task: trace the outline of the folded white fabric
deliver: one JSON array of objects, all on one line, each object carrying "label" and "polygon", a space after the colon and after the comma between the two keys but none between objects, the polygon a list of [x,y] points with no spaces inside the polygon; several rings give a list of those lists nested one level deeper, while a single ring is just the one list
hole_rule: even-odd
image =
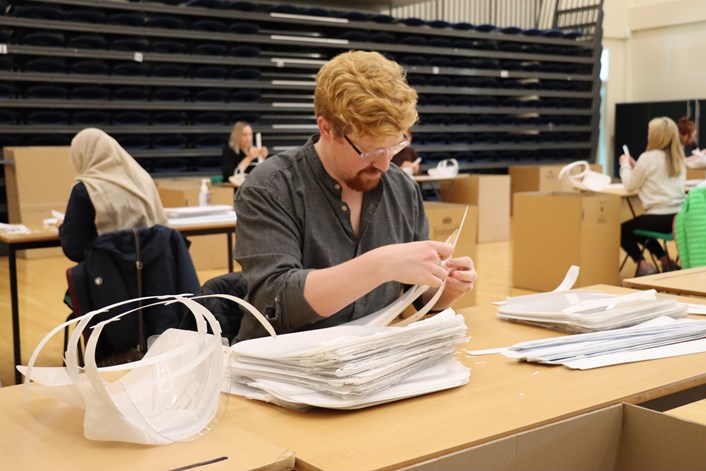
[{"label": "folded white fabric", "polygon": [[293,407],[311,406],[337,408],[358,408],[466,384],[471,373],[455,358],[456,347],[467,340],[464,318],[448,309],[431,318],[414,323],[406,327],[390,327],[363,325],[347,325],[250,340],[238,343],[231,347],[232,356],[229,374],[236,393]]},{"label": "folded white fabric", "polygon": [[676,297],[656,293],[654,289],[621,295],[575,290],[542,293],[509,298],[506,303],[498,308],[497,316],[503,319],[533,324],[573,333],[602,331],[635,325],[662,316],[667,316],[675,318],[685,317],[687,313],[687,306],[677,302]]}]

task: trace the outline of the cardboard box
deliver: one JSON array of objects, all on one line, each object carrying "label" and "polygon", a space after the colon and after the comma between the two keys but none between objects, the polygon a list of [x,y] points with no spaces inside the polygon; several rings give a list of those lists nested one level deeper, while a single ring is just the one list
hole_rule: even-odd
[{"label": "cardboard box", "polygon": [[[227,234],[217,234],[190,238],[191,244],[189,249],[192,259],[197,270],[220,269],[227,271],[228,264],[227,249]],[[197,206],[199,202],[201,179],[195,178],[187,179],[165,179],[156,181],[160,197],[165,208],[172,207]],[[234,189],[229,187],[213,186],[209,185],[212,204],[218,204],[233,205]]]},{"label": "cardboard box", "polygon": [[643,471],[660,470],[706,470],[706,426],[633,405],[619,404],[507,437],[408,467],[404,470],[440,471],[452,469],[460,471],[482,469],[486,471],[518,470],[607,471],[638,470]]},{"label": "cardboard box", "polygon": [[[77,174],[70,163],[70,146],[58,147],[8,147],[4,149],[4,158],[15,163],[5,166],[5,173],[9,223],[24,224],[30,227],[41,228],[45,219],[52,217],[51,210],[64,212]],[[47,248],[18,252],[19,256],[26,258],[63,257],[62,248]]]},{"label": "cardboard box", "polygon": [[[440,202],[425,202],[424,207],[429,223],[431,240],[446,241],[449,237],[460,225],[466,205]],[[454,256],[469,256],[475,260],[477,251],[476,237],[478,220],[478,208],[474,206],[468,206],[468,213],[454,252]],[[470,291],[457,300],[452,307],[459,309],[475,305],[475,291]]]},{"label": "cardboard box", "polygon": [[478,213],[477,242],[483,242],[508,240],[510,236],[510,177],[506,175],[483,175],[473,174],[465,178],[461,178],[451,182],[445,182],[442,186],[442,197],[445,202],[474,205],[478,207]]},{"label": "cardboard box", "polygon": [[615,195],[588,193],[569,193],[532,192],[514,194],[515,213],[513,219],[513,287],[538,291],[551,291],[559,285],[571,265],[580,266],[580,274],[575,287],[597,284],[619,285],[620,223],[620,197]]},{"label": "cardboard box", "polygon": [[699,169],[691,169],[687,168],[687,170],[686,179],[689,180],[706,179],[706,169],[701,168]]},{"label": "cardboard box", "polygon": [[[511,179],[511,198],[515,193],[522,192],[549,191],[578,191],[571,188],[567,188],[563,187],[558,178],[559,172],[566,165],[562,164],[556,165],[515,166],[508,167],[508,172]],[[602,166],[599,164],[590,164],[591,171],[602,172]]]}]

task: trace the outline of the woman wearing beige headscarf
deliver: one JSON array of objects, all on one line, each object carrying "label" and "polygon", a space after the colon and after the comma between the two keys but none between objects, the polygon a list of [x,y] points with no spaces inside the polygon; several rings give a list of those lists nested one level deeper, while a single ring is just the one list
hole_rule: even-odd
[{"label": "woman wearing beige headscarf", "polygon": [[81,131],[72,139],[70,156],[72,164],[78,174],[70,195],[63,224],[59,228],[62,249],[68,258],[77,262],[82,261],[91,242],[99,235],[119,230],[150,227],[157,224],[166,225],[167,219],[154,182],[150,176],[118,143],[115,139],[99,129],[89,128]]}]

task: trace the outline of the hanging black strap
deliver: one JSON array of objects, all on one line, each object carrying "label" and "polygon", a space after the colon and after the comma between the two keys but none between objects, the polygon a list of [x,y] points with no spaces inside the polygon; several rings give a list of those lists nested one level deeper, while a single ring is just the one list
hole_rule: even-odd
[{"label": "hanging black strap", "polygon": [[[143,264],[141,254],[140,237],[138,229],[132,229],[135,240],[135,252],[136,258],[135,262],[137,289],[137,297],[140,298],[143,296],[142,273],[143,269]],[[137,348],[140,353],[146,351],[146,345],[144,321],[143,312],[141,308],[142,306],[142,302],[141,299],[138,303],[139,310],[138,311],[138,343]]]}]

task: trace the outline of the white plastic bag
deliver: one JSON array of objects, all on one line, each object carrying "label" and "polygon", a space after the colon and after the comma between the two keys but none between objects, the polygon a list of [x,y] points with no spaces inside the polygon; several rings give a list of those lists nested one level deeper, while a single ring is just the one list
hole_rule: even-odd
[{"label": "white plastic bag", "polygon": [[428,173],[431,177],[450,178],[457,176],[459,169],[459,164],[457,160],[452,158],[453,159],[446,159],[439,162],[435,168],[429,168]]},{"label": "white plastic bag", "polygon": [[246,175],[240,168],[236,169],[233,175],[229,177],[229,182],[235,186],[236,187],[238,187],[244,183],[246,176]]},{"label": "white plastic bag", "polygon": [[577,161],[564,166],[559,173],[558,178],[564,189],[575,189],[593,191],[601,191],[605,189],[611,184],[611,180],[610,176],[590,170],[590,164],[586,161]]},{"label": "white plastic bag", "polygon": [[[45,387],[45,392],[72,405],[85,409],[84,434],[88,439],[146,444],[167,444],[172,442],[193,440],[205,434],[217,424],[225,410],[227,395],[221,395],[221,390],[227,388],[225,368],[229,367],[229,351],[222,343],[220,325],[213,315],[202,305],[183,295],[141,298],[142,301],[159,300],[142,308],[148,316],[150,307],[175,302],[185,304],[196,318],[196,331],[170,329],[158,336],[142,359],[132,363],[100,368],[96,365],[95,352],[98,339],[105,325],[110,322],[119,322],[123,316],[136,312],[139,308],[128,310],[96,325],[88,339],[85,355],[85,369],[81,371],[77,359],[78,343],[91,318],[100,313],[116,309],[138,300],[125,301],[89,313],[61,324],[47,334],[34,351],[27,367],[17,367],[25,376],[25,386],[31,380]],[[70,338],[65,358],[66,367],[34,367],[38,354],[51,337],[73,323],[77,324]],[[211,328],[212,334],[207,333],[207,325]]]}]

